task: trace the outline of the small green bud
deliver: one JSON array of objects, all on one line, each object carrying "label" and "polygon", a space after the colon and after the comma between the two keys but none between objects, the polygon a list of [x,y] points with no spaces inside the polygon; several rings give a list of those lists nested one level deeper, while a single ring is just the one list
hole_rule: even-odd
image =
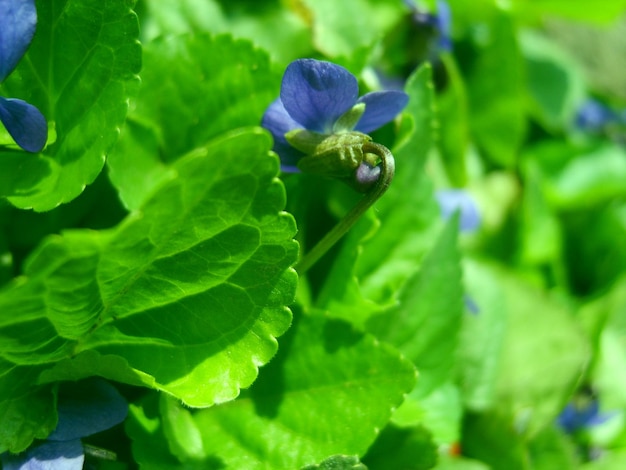
[{"label": "small green bud", "polygon": [[330,136],[327,134],[323,134],[303,129],[294,129],[285,134],[286,139],[292,147],[308,155],[314,154],[318,146]]},{"label": "small green bud", "polygon": [[[314,147],[312,152],[307,152],[307,156],[303,157],[299,160],[297,165],[302,171],[329,177],[338,178],[344,178],[352,175],[364,159],[363,145],[372,140],[368,135],[354,131],[344,133],[328,135]],[[297,140],[296,135],[289,136],[291,132],[286,136],[288,140],[293,146],[292,140]],[[312,143],[313,139],[308,142]]]}]

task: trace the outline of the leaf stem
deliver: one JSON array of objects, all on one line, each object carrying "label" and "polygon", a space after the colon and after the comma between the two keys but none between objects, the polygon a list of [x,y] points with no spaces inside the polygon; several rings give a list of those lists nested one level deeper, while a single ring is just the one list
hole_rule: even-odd
[{"label": "leaf stem", "polygon": [[91,456],[101,460],[116,461],[117,459],[117,455],[115,452],[105,449],[88,444],[83,443],[84,454]]},{"label": "leaf stem", "polygon": [[296,264],[295,268],[299,275],[303,274],[309,269],[338,241],[342,238],[363,214],[383,195],[390,185],[395,172],[395,162],[391,151],[384,146],[380,144],[372,142],[368,142],[363,145],[363,153],[372,153],[380,157],[381,165],[381,173],[376,183],[350,211]]}]

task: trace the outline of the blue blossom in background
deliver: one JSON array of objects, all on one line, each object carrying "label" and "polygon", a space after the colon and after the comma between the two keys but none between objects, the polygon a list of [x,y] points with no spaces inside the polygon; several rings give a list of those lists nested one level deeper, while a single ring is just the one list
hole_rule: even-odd
[{"label": "blue blossom in background", "polygon": [[[0,0],[0,84],[12,72],[25,53],[34,35],[37,21],[36,9],[34,0]],[[45,118],[36,107],[22,100],[0,97],[0,120],[8,132],[19,146],[30,152],[39,152],[45,145],[47,138],[47,126]]]},{"label": "blue blossom in background", "polygon": [[579,398],[567,404],[566,406],[557,418],[557,423],[566,433],[571,434],[599,425],[607,421],[612,416],[609,414],[603,414],[599,412],[599,404],[597,399],[593,397],[579,397]]},{"label": "blue blossom in background", "polygon": [[123,421],[126,417],[128,410],[128,403],[111,384],[100,378],[91,378],[80,382],[68,382],[61,385],[57,402],[58,420],[56,429],[42,443],[34,445],[22,454],[14,455],[6,453],[2,455],[2,470],[81,470],[84,464],[85,454],[81,438],[106,430]]},{"label": "blue blossom in background", "polygon": [[369,93],[359,98],[357,79],[343,67],[328,62],[311,59],[299,59],[288,65],[282,80],[280,95],[267,109],[262,119],[262,125],[272,133],[274,140],[274,151],[280,156],[283,172],[298,172],[297,161],[306,154],[293,147],[286,138],[287,133],[294,130],[301,129],[324,135],[330,135],[344,133],[354,130],[365,134],[373,131],[390,121],[405,107],[408,101],[408,95],[400,91],[381,91]]},{"label": "blue blossom in background", "polygon": [[618,121],[618,115],[612,110],[600,102],[592,99],[589,99],[581,106],[577,113],[575,122],[577,127],[582,130],[593,132],[598,132],[603,130],[606,126],[608,124]]},{"label": "blue blossom in background", "polygon": [[449,4],[444,0],[438,0],[436,13],[426,12],[419,8],[414,0],[404,0],[404,2],[411,10],[414,24],[419,27],[429,27],[433,28],[437,36],[437,40],[436,44],[437,52],[448,51],[452,51],[451,26],[452,16]]},{"label": "blue blossom in background", "polygon": [[460,212],[459,227],[462,232],[470,232],[476,230],[480,224],[480,215],[477,206],[471,197],[466,191],[457,189],[438,190],[435,195],[437,201],[440,207],[442,218],[447,219],[451,217],[458,209]]}]

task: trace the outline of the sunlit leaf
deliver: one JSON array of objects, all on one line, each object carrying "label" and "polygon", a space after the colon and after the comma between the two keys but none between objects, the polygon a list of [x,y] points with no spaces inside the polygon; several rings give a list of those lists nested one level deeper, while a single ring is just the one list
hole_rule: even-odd
[{"label": "sunlit leaf", "polygon": [[133,0],[117,0],[104,2],[97,0],[42,0],[37,2],[38,24],[36,33],[30,48],[16,70],[2,85],[2,95],[25,99],[38,107],[47,119],[49,127],[48,146],[38,155],[0,150],[2,173],[11,175],[11,179],[0,179],[0,195],[8,198],[11,203],[21,208],[33,208],[39,211],[49,210],[78,196],[100,173],[107,155],[116,141],[127,112],[128,100],[138,85],[138,74],[141,64],[141,50],[138,40],[138,21],[132,9]]}]

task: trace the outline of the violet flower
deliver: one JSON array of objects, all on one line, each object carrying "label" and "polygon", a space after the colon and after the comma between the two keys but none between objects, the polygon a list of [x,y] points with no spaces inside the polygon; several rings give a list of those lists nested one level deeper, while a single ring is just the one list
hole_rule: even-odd
[{"label": "violet flower", "polygon": [[303,150],[306,146],[296,144],[298,131],[307,138],[316,137],[318,142],[329,136],[348,134],[352,132],[366,134],[375,130],[392,120],[408,103],[408,95],[400,91],[384,91],[372,92],[358,98],[358,88],[357,79],[343,67],[328,62],[311,59],[299,59],[288,65],[282,80],[280,95],[267,109],[262,119],[262,126],[271,132],[274,139],[274,151],[280,156],[282,170],[286,172],[299,172],[298,162],[308,154]]},{"label": "violet flower", "polygon": [[6,453],[1,455],[2,466],[3,470],[82,470],[85,458],[85,453],[81,438],[106,430],[123,421],[126,417],[128,410],[127,402],[111,384],[101,378],[90,378],[80,382],[66,382],[61,385],[57,404],[58,418],[57,428],[43,442],[35,444],[23,453],[15,455]]},{"label": "violet flower", "polygon": [[[37,21],[37,14],[34,0],[0,0],[0,84],[12,72],[25,53],[34,35]],[[36,107],[22,100],[0,97],[0,120],[8,132],[19,146],[28,152],[39,152],[45,145],[47,138],[47,126],[45,118]]]}]

